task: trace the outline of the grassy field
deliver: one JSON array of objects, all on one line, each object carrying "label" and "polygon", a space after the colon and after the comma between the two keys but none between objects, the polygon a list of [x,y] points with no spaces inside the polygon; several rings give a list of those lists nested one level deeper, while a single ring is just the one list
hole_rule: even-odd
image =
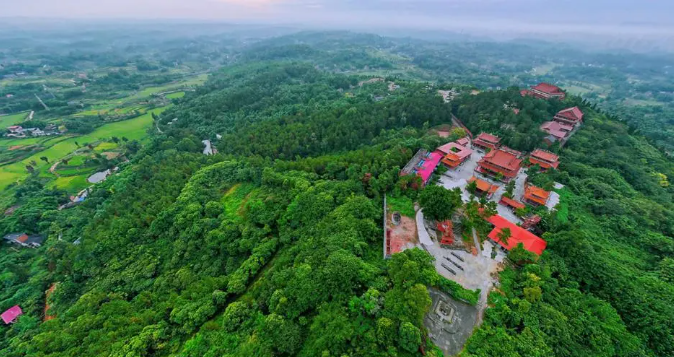
[{"label": "grassy field", "polygon": [[103,152],[107,151],[112,150],[118,147],[118,145],[113,142],[105,142],[101,143],[94,148],[96,152]]},{"label": "grassy field", "polygon": [[75,193],[91,185],[87,181],[85,176],[72,176],[70,177],[59,177],[54,180],[51,186],[56,188],[65,190],[71,193]]},{"label": "grassy field", "polygon": [[388,207],[391,212],[399,211],[401,215],[409,217],[415,217],[414,202],[409,198],[405,196],[396,197],[392,196],[387,196],[387,203]]},{"label": "grassy field", "polygon": [[16,114],[5,116],[0,117],[0,127],[6,128],[7,127],[21,123],[26,117],[29,113],[20,113]]},{"label": "grassy field", "polygon": [[203,84],[206,80],[208,76],[207,74],[201,74],[203,75],[196,76],[187,80],[182,81],[161,86],[153,87],[148,87],[127,98],[130,99],[138,99],[150,96],[154,94],[168,91],[180,88],[184,86],[194,86]]},{"label": "grassy field", "polygon": [[181,98],[185,96],[185,92],[177,92],[169,94],[168,94],[165,96],[169,99],[174,99]]},{"label": "grassy field", "polygon": [[[19,181],[28,175],[26,167],[32,160],[37,163],[36,170],[40,170],[40,176],[45,177],[49,177],[48,169],[55,161],[60,159],[69,154],[78,148],[75,142],[82,144],[88,142],[90,143],[103,140],[107,140],[114,136],[121,138],[125,137],[131,140],[138,140],[144,138],[147,130],[152,124],[153,120],[150,112],[136,118],[114,123],[107,124],[100,127],[90,134],[66,139],[54,144],[46,149],[31,156],[23,160],[6,166],[0,167],[0,190],[5,188],[13,182]],[[150,111],[158,114],[169,107],[162,107]],[[49,164],[39,158],[44,156],[49,159]]]}]

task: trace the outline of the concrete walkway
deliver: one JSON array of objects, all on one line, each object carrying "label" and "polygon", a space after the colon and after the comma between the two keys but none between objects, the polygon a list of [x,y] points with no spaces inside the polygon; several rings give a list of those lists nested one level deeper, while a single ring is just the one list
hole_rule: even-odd
[{"label": "concrete walkway", "polygon": [[482,254],[482,250],[481,245],[477,236],[477,234],[475,228],[472,228],[472,234],[474,241],[475,246],[478,252],[478,255]]},{"label": "concrete walkway", "polygon": [[416,216],[416,222],[418,234],[419,239],[420,243],[426,246],[431,246],[434,244],[427,231],[425,227],[424,221],[424,217],[422,209],[418,209]]}]

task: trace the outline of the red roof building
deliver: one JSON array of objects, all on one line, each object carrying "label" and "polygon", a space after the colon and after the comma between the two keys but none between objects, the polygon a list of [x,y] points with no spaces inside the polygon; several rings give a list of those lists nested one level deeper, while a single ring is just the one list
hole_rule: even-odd
[{"label": "red roof building", "polygon": [[[489,233],[488,238],[495,242],[507,250],[511,250],[521,243],[525,249],[538,255],[541,255],[547,245],[546,241],[532,233],[510,222],[503,217],[495,214],[487,219],[495,228]],[[510,231],[510,237],[503,243],[499,237],[499,236],[503,228],[508,228]]]},{"label": "red roof building", "polygon": [[530,155],[529,162],[533,165],[539,165],[542,169],[546,170],[552,168],[557,169],[559,164],[559,157],[556,155],[548,151],[540,149],[535,149]]},{"label": "red roof building", "polygon": [[569,108],[565,109],[559,112],[554,116],[553,120],[568,125],[575,126],[582,123],[584,115],[580,109],[576,106],[577,107]]},{"label": "red roof building", "polygon": [[500,138],[494,135],[486,133],[482,133],[473,141],[473,145],[485,149],[493,150],[497,148],[500,142]]},{"label": "red roof building", "polygon": [[502,146],[501,145],[500,150],[510,153],[514,155],[518,158],[522,158],[524,156],[522,152],[515,150],[506,146]]},{"label": "red roof building", "polygon": [[459,139],[455,142],[462,146],[467,147],[470,143],[470,139],[469,141],[468,137],[464,137],[464,138]]},{"label": "red roof building", "polygon": [[540,126],[541,130],[549,134],[554,137],[556,141],[563,140],[567,138],[570,134],[574,127],[565,123],[561,122],[553,121],[549,121]]},{"label": "red roof building", "polygon": [[474,176],[469,179],[468,183],[476,182],[476,185],[478,193],[482,195],[486,195],[487,198],[491,198],[492,195],[499,189],[499,185],[493,185],[490,183],[484,180],[482,180]]},{"label": "red roof building", "polygon": [[525,204],[522,203],[513,199],[507,198],[509,197],[502,196],[500,201],[499,203],[505,206],[507,206],[513,209],[522,209],[526,207]]},{"label": "red roof building", "polygon": [[538,187],[530,185],[525,188],[524,201],[536,205],[546,205],[547,202],[550,196],[550,192]]},{"label": "red roof building", "polygon": [[542,99],[552,99],[552,98],[561,100],[565,99],[565,93],[557,86],[547,83],[542,83],[531,87],[531,90],[528,90],[526,94],[522,95],[530,95]]},{"label": "red roof building", "polygon": [[478,163],[476,171],[483,174],[495,176],[499,174],[503,176],[504,181],[508,181],[516,177],[519,172],[522,161],[515,154],[498,149],[486,154]]},{"label": "red roof building", "polygon": [[442,233],[440,244],[443,245],[451,245],[454,243],[453,224],[451,220],[445,220],[447,221],[438,222],[437,227],[438,232]]},{"label": "red roof building", "polygon": [[438,148],[437,150],[445,154],[446,154],[441,161],[445,165],[451,168],[455,168],[457,167],[470,157],[473,151],[467,147],[459,144],[455,142],[451,142]]},{"label": "red roof building", "polygon": [[24,313],[22,312],[21,308],[17,305],[15,305],[1,314],[0,317],[4,322],[5,324],[9,324],[15,322],[16,318]]}]

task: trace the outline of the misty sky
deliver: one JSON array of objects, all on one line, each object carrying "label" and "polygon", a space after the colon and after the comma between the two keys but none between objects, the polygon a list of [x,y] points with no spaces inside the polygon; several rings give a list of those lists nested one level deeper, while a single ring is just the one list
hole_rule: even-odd
[{"label": "misty sky", "polygon": [[674,1],[668,0],[431,0],[19,0],[0,0],[0,17],[30,17],[98,19],[102,18],[163,19],[198,19],[237,22],[245,22],[364,28],[373,26],[406,27],[455,30],[462,29],[517,30],[540,32],[570,31],[603,33],[644,32],[651,34],[665,33],[671,35],[674,27]]}]

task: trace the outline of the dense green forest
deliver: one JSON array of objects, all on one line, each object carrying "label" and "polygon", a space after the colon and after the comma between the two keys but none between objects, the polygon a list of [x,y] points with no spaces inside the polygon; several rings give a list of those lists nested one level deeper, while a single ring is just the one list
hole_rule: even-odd
[{"label": "dense green forest", "polygon": [[[548,248],[539,259],[513,259],[500,274],[500,287],[491,291],[483,322],[464,346],[463,356],[674,356],[674,187],[667,181],[674,176],[674,163],[647,137],[589,99],[571,95],[562,103],[521,96],[508,74],[529,69],[525,54],[506,52],[521,65],[474,66],[506,51],[501,45],[456,45],[473,50],[448,62],[427,42],[342,33],[302,33],[238,47],[231,62],[210,74],[208,81],[156,117],[144,146],[104,182],[94,186],[86,201],[70,209],[58,210],[69,194],[45,185],[37,174],[25,180],[13,194],[14,213],[0,218],[2,233],[24,231],[49,236],[39,249],[21,249],[2,243],[0,258],[0,311],[19,304],[25,312],[15,324],[0,327],[0,356],[396,356],[443,355],[429,338],[423,319],[432,304],[427,288],[434,286],[460,301],[475,304],[479,294],[437,274],[430,254],[415,248],[382,260],[382,207],[384,193],[416,199],[425,192],[399,177],[400,168],[421,148],[432,149],[447,141],[429,133],[434,126],[450,124],[453,113],[473,132],[493,132],[512,148],[528,151],[541,146],[540,125],[562,108],[577,105],[585,112],[585,123],[563,148],[550,148],[560,155],[560,170],[532,174],[531,181],[542,187],[563,183],[561,203],[554,212],[540,212]],[[444,103],[436,90],[451,87],[463,89],[450,103]],[[210,157],[202,154],[204,139],[212,140],[219,153]],[[397,74],[392,71],[408,61],[418,67]],[[472,95],[469,88],[503,87]],[[375,76],[386,77],[385,81],[362,83]],[[387,81],[394,81],[400,88],[391,90]]]}]

